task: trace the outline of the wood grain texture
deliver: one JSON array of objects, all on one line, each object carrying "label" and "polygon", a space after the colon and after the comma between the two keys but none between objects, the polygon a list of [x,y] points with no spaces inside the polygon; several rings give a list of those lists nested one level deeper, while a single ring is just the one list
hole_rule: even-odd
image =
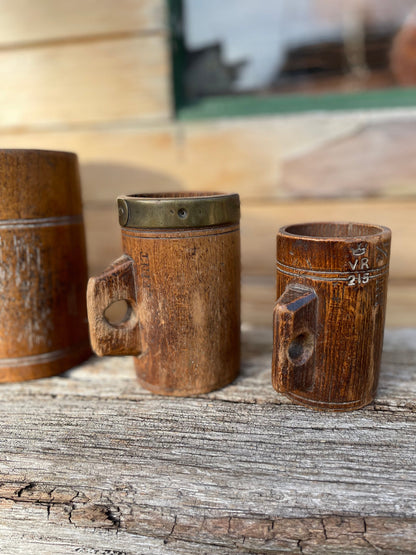
[{"label": "wood grain texture", "polygon": [[348,197],[375,196],[394,197],[416,195],[416,161],[412,153],[412,148],[416,135],[416,121],[412,119],[408,121],[375,123],[363,125],[350,134],[333,140],[329,140],[324,144],[318,144],[305,153],[288,157],[282,164],[282,172],[279,189],[288,196],[313,198],[320,197]]},{"label": "wood grain texture", "polygon": [[[108,267],[104,273],[99,276],[90,278],[87,290],[87,305],[91,344],[94,352],[100,356],[109,355],[140,355],[142,351],[140,332],[137,310],[135,308],[137,303],[136,278],[135,263],[128,255],[123,255]],[[119,317],[110,321],[106,316],[108,309],[113,306],[113,310],[117,308],[117,303],[121,303],[119,310]],[[124,305],[125,311],[121,310]]]},{"label": "wood grain texture", "polygon": [[[137,376],[142,385],[153,392],[168,395],[192,395],[213,390],[230,383],[238,374],[240,366],[240,237],[238,224],[186,229],[143,229],[122,226],[123,249],[124,255],[101,275],[90,278],[88,289],[88,312],[91,340],[95,352],[100,355],[132,354],[137,356],[134,360]],[[128,318],[119,326],[110,326],[104,315],[107,307],[116,300],[126,300],[131,308]]]},{"label": "wood grain texture", "polygon": [[0,118],[0,126],[4,128],[24,128],[63,125],[90,124],[107,122],[147,121],[169,118],[170,110],[169,83],[169,68],[166,39],[161,36],[149,36],[80,43],[74,43],[57,46],[40,46],[36,48],[0,51],[0,78],[4,84],[0,91],[0,100],[2,107]]},{"label": "wood grain texture", "polygon": [[[129,153],[129,140],[124,141],[124,152],[119,154],[130,166],[130,174],[125,170],[127,178],[133,179],[133,167],[142,172],[143,180],[147,177],[162,181],[164,186],[173,187],[176,179],[185,189],[237,191],[243,199],[261,199],[382,197],[401,198],[416,195],[415,164],[411,149],[416,136],[416,120],[411,115],[404,121],[399,117],[376,121],[351,113],[347,117],[341,115],[253,118],[205,123],[182,124],[177,129],[152,131],[147,139],[142,135],[130,136],[131,143],[140,142],[134,150],[135,160]],[[109,199],[109,190],[91,186],[90,191],[104,199]],[[105,170],[97,165],[95,170],[103,174]],[[115,161],[116,149],[110,157]],[[106,182],[109,178],[103,177],[102,182]],[[122,139],[123,134],[114,140]]]},{"label": "wood grain texture", "polygon": [[94,359],[59,378],[2,386],[0,441],[3,447],[0,465],[0,538],[3,551],[11,555],[32,552],[63,554],[113,551],[120,554],[150,553],[154,554],[235,553],[375,553],[410,554],[416,550],[416,497],[415,490],[416,331],[408,330],[389,331],[386,335],[380,385],[375,403],[353,414],[320,414],[292,404],[270,386],[271,330],[245,329],[243,374],[230,387],[191,399],[162,398],[152,395],[136,385],[130,359],[124,358]]},{"label": "wood grain texture", "polygon": [[0,216],[0,382],[18,381],[54,375],[88,358],[91,353],[88,336],[85,295],[87,275],[87,265],[77,157],[73,153],[29,150],[0,150],[0,194],[2,199]]},{"label": "wood grain texture", "polygon": [[[281,117],[276,116],[174,124],[138,129],[134,123],[127,129],[116,128],[99,130],[69,131],[42,133],[8,133],[3,136],[4,143],[16,147],[32,146],[76,151],[80,157],[85,201],[90,202],[110,202],[119,194],[148,191],[150,186],[157,190],[213,190],[239,193],[243,200],[318,198],[377,197],[404,199],[415,196],[414,159],[411,149],[416,133],[416,115],[411,109],[404,112],[350,112],[343,114],[307,114]],[[124,90],[112,97],[108,92],[108,111],[111,121],[120,121],[118,114],[123,108]],[[160,87],[155,97],[156,103],[163,92],[153,68],[148,77],[143,73],[140,79],[144,92],[149,87]],[[156,56],[149,44],[143,41],[143,55]],[[30,114],[26,122],[21,121],[26,131],[34,118]],[[135,80],[135,73],[126,67],[129,80]],[[119,54],[124,69],[124,53]],[[93,106],[90,114],[95,114],[98,108]],[[136,117],[134,109],[130,110],[130,117]],[[91,80],[98,70],[92,69]],[[133,47],[127,59],[133,56]],[[137,103],[142,97],[137,93]],[[62,122],[68,117],[62,114]]]},{"label": "wood grain texture", "polygon": [[319,410],[345,411],[360,408],[373,400],[377,388],[383,340],[390,252],[391,233],[388,228],[363,224],[339,223],[317,223],[285,226],[277,235],[276,268],[276,303],[274,309],[274,327],[272,373],[272,382],[275,389],[297,402]]},{"label": "wood grain texture", "polygon": [[100,36],[107,34],[133,32],[152,32],[164,30],[166,27],[163,0],[74,0],[70,2],[66,0],[39,0],[35,2],[28,0],[16,0],[11,3],[7,0],[0,0],[0,9],[2,16],[0,20],[0,47],[18,46],[31,43]]}]

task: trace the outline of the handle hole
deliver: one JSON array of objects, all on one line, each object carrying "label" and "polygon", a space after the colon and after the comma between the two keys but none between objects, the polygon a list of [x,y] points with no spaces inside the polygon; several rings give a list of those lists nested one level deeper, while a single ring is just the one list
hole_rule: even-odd
[{"label": "handle hole", "polygon": [[124,300],[117,300],[108,306],[104,312],[104,316],[107,322],[112,326],[117,328],[120,327],[125,327],[126,321],[127,323],[130,318],[133,310],[131,305],[128,301]]},{"label": "handle hole", "polygon": [[288,357],[293,364],[298,366],[306,363],[312,355],[314,348],[314,336],[310,332],[306,331],[296,336],[292,341],[289,346],[288,351]]}]

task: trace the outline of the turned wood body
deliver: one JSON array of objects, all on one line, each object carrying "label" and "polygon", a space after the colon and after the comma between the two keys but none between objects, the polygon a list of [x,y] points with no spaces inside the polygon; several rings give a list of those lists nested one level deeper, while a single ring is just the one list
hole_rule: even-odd
[{"label": "turned wood body", "polygon": [[[93,348],[98,355],[121,354],[136,355],[134,362],[139,383],[153,392],[168,395],[191,395],[217,389],[231,382],[238,375],[240,364],[240,244],[239,223],[212,226],[172,229],[145,229],[134,227],[122,227],[123,256],[102,275],[90,280],[88,295],[90,331]],[[131,307],[126,319],[118,326],[112,326],[102,317],[106,307],[120,298],[126,300]],[[188,214],[192,218],[192,205]]]},{"label": "turned wood body", "polygon": [[77,158],[73,153],[27,150],[2,150],[0,154],[0,193],[2,201],[0,207],[0,382],[18,381],[49,376],[62,372],[87,358],[91,354],[86,317],[85,291],[87,279],[86,254]]},{"label": "turned wood body", "polygon": [[277,301],[274,312],[274,344],[272,378],[274,388],[300,403],[319,409],[350,410],[362,407],[373,400],[377,387],[382,349],[391,234],[387,228],[363,224],[317,223],[288,226],[280,230],[277,239]]},{"label": "turned wood body", "polygon": [[134,359],[138,380],[147,388],[157,393],[184,395],[217,389],[229,383],[237,376],[239,368],[240,289],[239,236],[238,225],[217,228],[182,231],[147,232],[124,228],[122,232],[124,252],[131,256],[135,262],[142,354]]}]

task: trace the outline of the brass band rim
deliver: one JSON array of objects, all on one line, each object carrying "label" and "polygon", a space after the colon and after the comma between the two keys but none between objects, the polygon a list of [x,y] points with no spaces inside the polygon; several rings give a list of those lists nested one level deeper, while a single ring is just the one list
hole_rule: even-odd
[{"label": "brass band rim", "polygon": [[207,227],[228,224],[238,224],[240,220],[240,204],[239,195],[235,193],[215,193],[180,192],[176,193],[160,193],[129,195],[122,195],[117,198],[119,215],[119,222],[122,227],[149,229],[174,229]]}]

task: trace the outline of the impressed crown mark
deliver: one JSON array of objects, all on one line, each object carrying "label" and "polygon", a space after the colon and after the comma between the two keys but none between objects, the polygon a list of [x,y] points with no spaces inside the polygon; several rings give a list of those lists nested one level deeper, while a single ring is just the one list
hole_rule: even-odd
[{"label": "impressed crown mark", "polygon": [[352,247],[352,252],[353,256],[361,256],[365,254],[367,249],[367,244],[363,243],[361,243],[356,246],[357,247]]}]

